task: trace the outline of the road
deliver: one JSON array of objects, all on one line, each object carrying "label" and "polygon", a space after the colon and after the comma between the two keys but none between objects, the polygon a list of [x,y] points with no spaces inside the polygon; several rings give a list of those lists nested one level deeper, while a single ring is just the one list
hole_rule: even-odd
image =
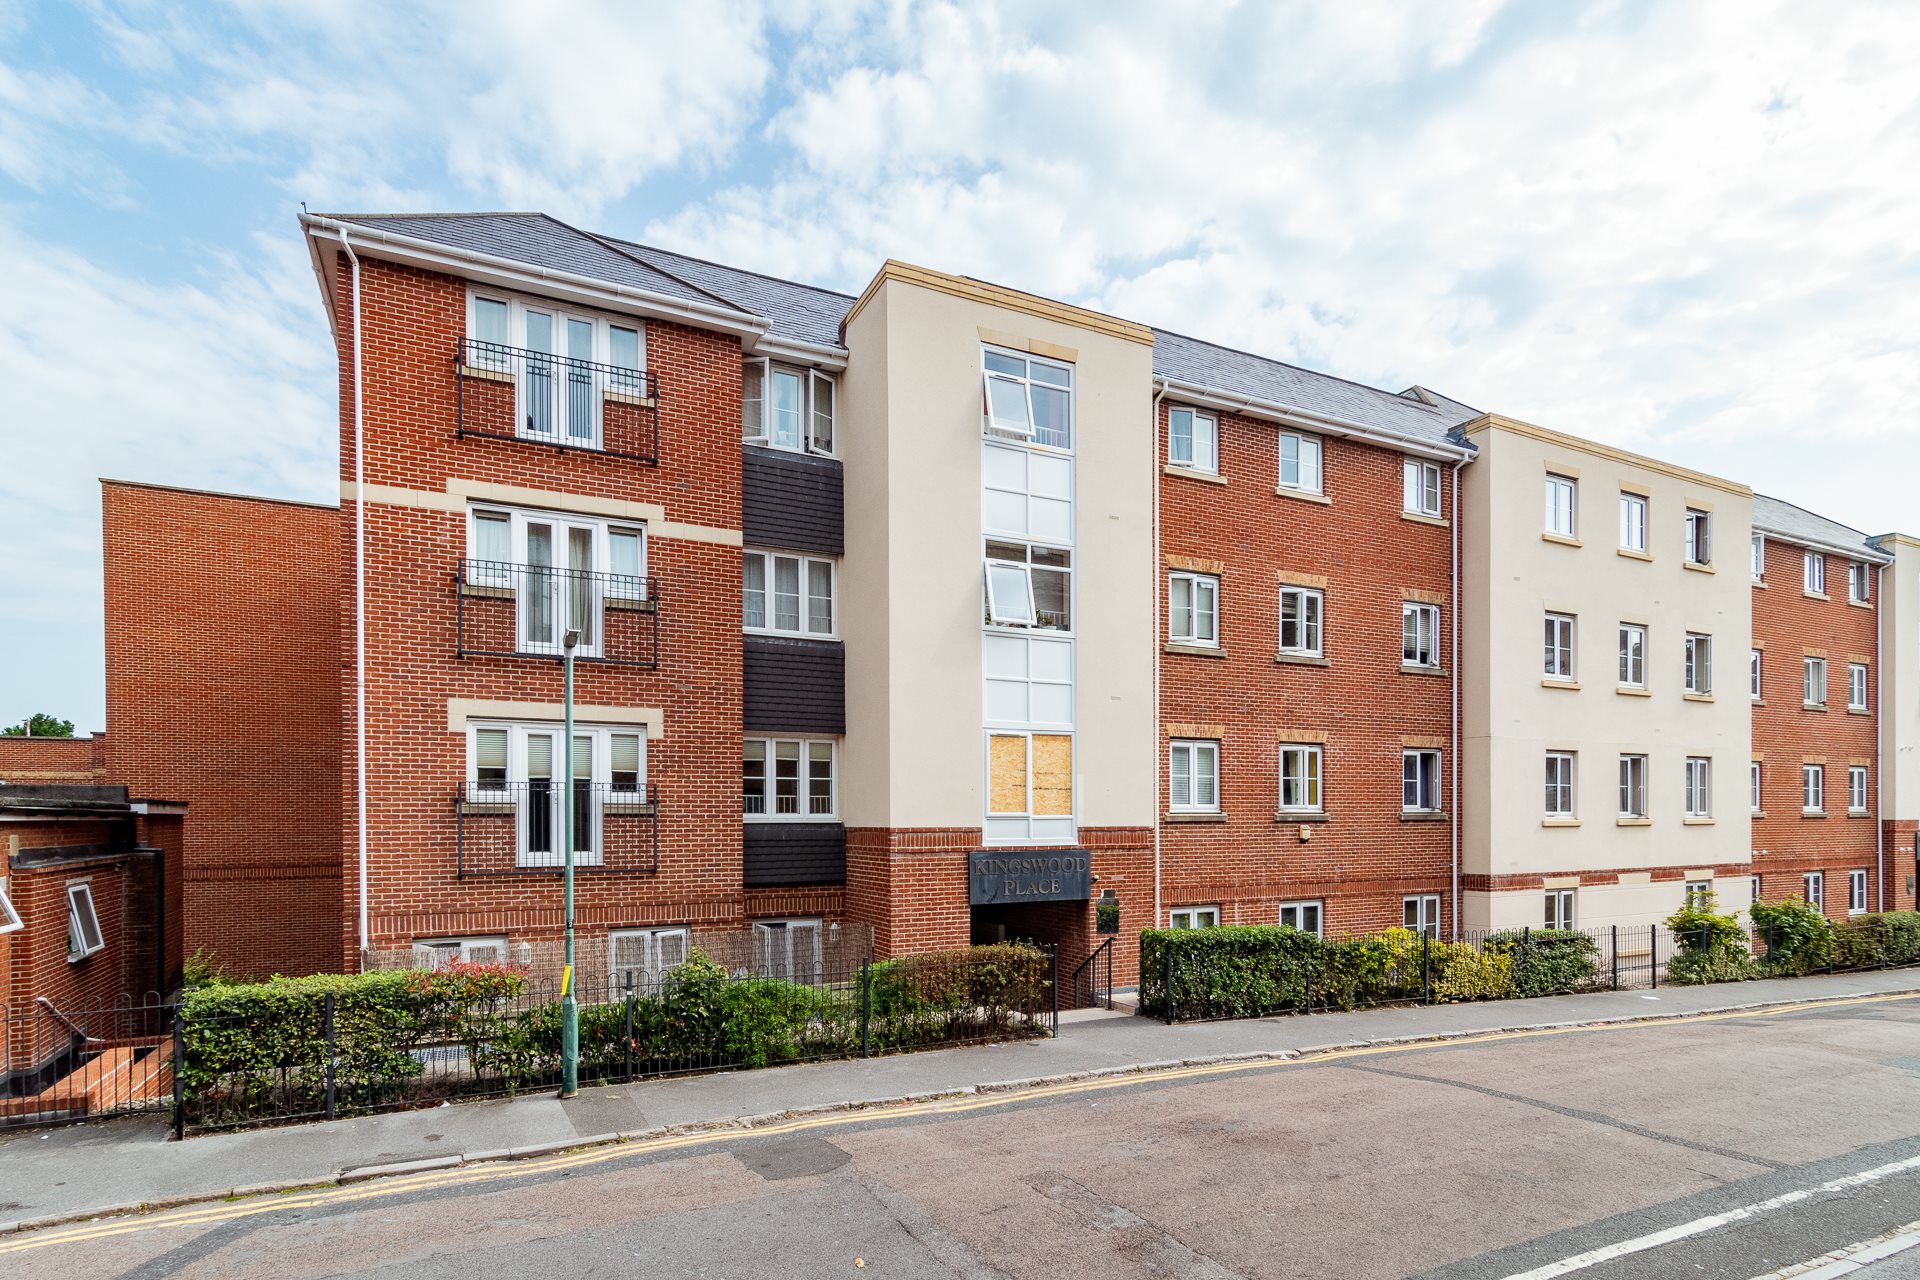
[{"label": "road", "polygon": [[1097,1081],[857,1115],[815,1117],[747,1135],[696,1135],[514,1164],[486,1165],[0,1238],[0,1275],[55,1277],[551,1276],[1214,1277],[1648,1278],[1830,1275],[1801,1264],[1894,1233],[1892,1242],[1841,1267],[1864,1280],[1920,1278],[1920,1209],[1920,996],[1652,1024],[1512,1034],[1417,1048],[1357,1050],[1291,1064],[1222,1064],[1120,1083]]}]

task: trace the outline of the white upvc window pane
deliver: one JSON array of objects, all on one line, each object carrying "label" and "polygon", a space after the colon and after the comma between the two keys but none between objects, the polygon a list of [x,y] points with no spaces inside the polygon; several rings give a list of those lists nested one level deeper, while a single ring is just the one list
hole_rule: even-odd
[{"label": "white upvc window pane", "polygon": [[475,782],[480,789],[503,789],[508,780],[509,753],[509,731],[504,728],[483,727],[474,729],[474,750]]},{"label": "white upvc window pane", "polygon": [[1866,710],[1868,705],[1868,669],[1864,664],[1850,663],[1848,674],[1848,704],[1850,710]]},{"label": "white upvc window pane", "polygon": [[743,624],[749,628],[761,629],[767,626],[766,599],[766,556],[756,552],[746,552],[743,556],[743,573],[744,595]]},{"label": "white upvc window pane", "polygon": [[768,812],[766,742],[757,740],[746,740],[743,745],[743,812],[748,815],[762,815]]},{"label": "white upvc window pane", "polygon": [[1210,646],[1217,644],[1217,580],[1208,576],[1183,573],[1176,573],[1169,577],[1169,639],[1174,642]]},{"label": "white upvc window pane", "polygon": [[491,564],[507,564],[511,562],[511,518],[504,513],[480,512],[474,516],[474,559]]},{"label": "white upvc window pane", "polygon": [[1282,588],[1280,595],[1280,651],[1285,653],[1319,657],[1322,647],[1322,627],[1323,595],[1319,590],[1303,588]]},{"label": "white upvc window pane", "polygon": [[1710,762],[1702,758],[1690,758],[1685,762],[1684,787],[1684,804],[1687,817],[1710,817]]},{"label": "white upvc window pane", "polygon": [[798,373],[777,368],[772,371],[771,388],[770,440],[775,447],[798,451],[802,446],[803,383]]},{"label": "white upvc window pane", "polygon": [[1763,774],[1762,762],[1756,760],[1750,762],[1750,808],[1755,813],[1761,812],[1763,808],[1762,800]]},{"label": "white upvc window pane", "polygon": [[763,442],[767,439],[766,410],[766,384],[769,366],[766,360],[753,360],[746,363],[743,370],[742,431],[743,440]]},{"label": "white upvc window pane", "polygon": [[1804,678],[1803,701],[1811,705],[1825,705],[1827,698],[1826,694],[1827,682],[1826,660],[1822,658],[1809,657],[1804,659]]},{"label": "white upvc window pane", "polygon": [[1419,604],[1403,603],[1403,664],[1430,667],[1439,666],[1438,645],[1439,613],[1437,606]]},{"label": "white upvc window pane", "polygon": [[831,376],[815,371],[810,373],[811,406],[809,448],[816,453],[830,455],[834,452],[837,384]]},{"label": "white upvc window pane", "polygon": [[1319,812],[1322,808],[1321,787],[1322,750],[1319,746],[1302,745],[1281,747],[1281,784],[1280,807],[1283,811]]},{"label": "white upvc window pane", "polygon": [[1825,594],[1825,567],[1824,558],[1820,553],[1810,551],[1805,553],[1803,564],[1803,583],[1805,591],[1817,594]]},{"label": "white upvc window pane", "polygon": [[1195,469],[1216,474],[1219,468],[1218,449],[1218,420],[1211,415],[1195,414],[1193,422],[1192,457],[1191,464]]},{"label": "white upvc window pane", "polygon": [[1750,696],[1752,700],[1759,701],[1762,697],[1762,673],[1763,655],[1761,650],[1754,649],[1750,651]]},{"label": "white upvc window pane", "polygon": [[831,742],[814,741],[807,744],[808,773],[807,810],[809,816],[825,817],[835,814],[834,789],[834,748]]},{"label": "white upvc window pane", "polygon": [[772,785],[773,799],[773,811],[776,815],[793,816],[800,812],[800,772],[801,744],[796,741],[776,741],[771,744],[773,771]]},{"label": "white upvc window pane", "polygon": [[1865,870],[1856,869],[1849,872],[1849,913],[1854,914],[1866,913],[1868,906],[1868,889],[1867,874]]},{"label": "white upvc window pane", "polygon": [[1568,615],[1548,613],[1544,619],[1544,655],[1543,670],[1546,677],[1562,680],[1572,680],[1574,671],[1573,652],[1574,619]]},{"label": "white upvc window pane", "polygon": [[612,790],[620,792],[637,792],[644,777],[644,739],[638,734],[614,733],[609,736],[609,783]]},{"label": "white upvc window pane", "polygon": [[1753,534],[1750,540],[1750,576],[1753,581],[1762,581],[1764,574],[1764,553],[1765,541],[1763,535]]},{"label": "white upvc window pane", "polygon": [[1576,482],[1569,478],[1549,474],[1545,481],[1545,528],[1547,532],[1570,538],[1574,536],[1575,522]]},{"label": "white upvc window pane", "polygon": [[1192,410],[1176,408],[1169,411],[1169,462],[1175,465],[1192,466],[1194,462],[1194,414]]},{"label": "white upvc window pane", "polygon": [[800,630],[800,561],[794,557],[774,556],[773,561],[774,630],[796,632]]},{"label": "white upvc window pane", "polygon": [[810,559],[807,563],[808,587],[808,614],[807,629],[811,634],[830,635],[834,628],[834,575],[832,562]]},{"label": "white upvc window pane", "polygon": [[1169,806],[1174,812],[1216,812],[1219,806],[1218,783],[1218,747],[1216,743],[1176,740],[1169,745]]},{"label": "white upvc window pane", "polygon": [[1810,812],[1817,812],[1824,809],[1824,767],[1819,765],[1803,765],[1803,810]]},{"label": "white upvc window pane", "polygon": [[1544,813],[1551,817],[1569,817],[1573,815],[1574,756],[1570,753],[1551,752],[1546,755],[1544,772],[1545,794]]},{"label": "white upvc window pane", "polygon": [[88,957],[104,949],[105,943],[99,923],[90,884],[82,882],[68,885],[69,907],[69,927],[68,958],[71,963]]},{"label": "white upvc window pane", "polygon": [[504,301],[481,297],[474,297],[474,338],[481,342],[500,346],[509,345],[509,305]]},{"label": "white upvc window pane", "polygon": [[1620,500],[1620,546],[1625,549],[1642,552],[1647,549],[1647,499],[1641,495],[1622,493]]},{"label": "white upvc window pane", "polygon": [[988,595],[989,621],[1001,625],[1033,625],[1036,620],[1032,584],[1027,565],[988,560],[985,564]]},{"label": "white upvc window pane", "polygon": [[1316,437],[1284,432],[1279,438],[1280,454],[1280,486],[1313,493],[1322,493],[1322,442]]},{"label": "white upvc window pane", "polygon": [[1849,788],[1848,807],[1852,812],[1859,813],[1868,811],[1868,769],[1864,766],[1849,766]]},{"label": "white upvc window pane", "polygon": [[994,430],[1030,438],[1034,434],[1026,385],[1021,381],[990,371],[983,375],[985,406],[990,427]]}]

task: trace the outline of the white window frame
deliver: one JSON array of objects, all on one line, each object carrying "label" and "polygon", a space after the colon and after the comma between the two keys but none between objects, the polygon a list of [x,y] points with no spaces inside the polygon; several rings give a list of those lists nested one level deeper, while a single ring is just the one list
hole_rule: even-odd
[{"label": "white window frame", "polygon": [[1849,887],[1849,915],[1865,914],[1868,909],[1868,873],[1866,869],[1852,869],[1848,871]]},{"label": "white window frame", "polygon": [[[1219,622],[1219,578],[1215,575],[1181,571],[1175,571],[1168,574],[1168,643],[1217,649],[1220,645]],[[1183,633],[1176,620],[1176,607],[1174,600],[1176,588],[1183,585],[1186,589],[1188,598],[1186,629]]]},{"label": "white window frame", "polygon": [[1324,937],[1324,900],[1299,900],[1280,903],[1277,910],[1277,922],[1284,927],[1291,927],[1318,937]]},{"label": "white window frame", "polygon": [[[747,823],[798,823],[831,824],[839,821],[839,790],[838,739],[819,736],[773,735],[745,735],[742,740],[742,820]],[[793,747],[795,751],[795,811],[788,813],[778,812],[778,759],[781,747]],[[753,812],[747,810],[745,766],[751,744],[762,750],[760,787],[761,811]],[[815,767],[820,761],[819,749],[825,747],[829,810],[820,813],[813,810],[813,784],[817,777]]]},{"label": "white window frame", "polygon": [[1698,695],[1710,695],[1713,689],[1712,666],[1712,637],[1708,634],[1687,632],[1683,638],[1683,683],[1686,692]]},{"label": "white window frame", "polygon": [[1803,763],[1802,768],[1802,812],[1809,814],[1824,812],[1824,765]]},{"label": "white window frame", "polygon": [[1828,674],[1827,659],[1808,655],[1803,657],[1803,705],[1810,707],[1823,707],[1827,706]]},{"label": "white window frame", "polygon": [[1548,679],[1572,682],[1575,678],[1576,615],[1548,612],[1543,615],[1543,674]]},{"label": "white window frame", "polygon": [[1434,893],[1407,895],[1403,897],[1403,927],[1416,933],[1423,933],[1431,937],[1438,937],[1441,924],[1441,895]]},{"label": "white window frame", "polygon": [[0,935],[17,931],[24,928],[22,920],[8,893],[9,882],[7,877],[0,876]]},{"label": "white window frame", "polygon": [[104,950],[106,946],[89,880],[68,881],[66,891],[69,905],[68,920],[68,963],[76,963]]},{"label": "white window frame", "polygon": [[[1218,420],[1215,414],[1184,406],[1173,406],[1169,408],[1168,431],[1168,465],[1209,474],[1219,474],[1218,438]],[[1183,415],[1187,424],[1184,457],[1179,446],[1180,437],[1176,430],[1176,423]]]},{"label": "white window frame", "polygon": [[[515,858],[517,867],[560,868],[564,863],[561,810],[565,763],[564,723],[486,719],[468,720],[466,735],[467,799],[477,803],[512,803],[516,808]],[[574,724],[574,738],[587,740],[588,776],[577,780],[589,783],[589,812],[575,815],[576,835],[583,823],[592,837],[588,848],[575,850],[575,865],[588,867],[604,865],[605,814],[630,813],[648,803],[648,734],[644,725]],[[553,850],[535,851],[528,846],[535,803],[528,771],[528,739],[532,736],[551,737],[550,815]],[[478,735],[485,730],[507,733],[506,786],[496,788],[480,780]],[[613,791],[613,738],[635,739],[637,770],[633,792]]]},{"label": "white window frame", "polygon": [[[821,918],[799,918],[757,919],[750,921],[754,953],[753,966],[756,976],[781,978],[802,984],[821,981],[824,926]],[[810,938],[809,954],[797,954],[796,939]]]},{"label": "white window frame", "polygon": [[1803,901],[1824,913],[1824,871],[1810,871],[1803,874]]},{"label": "white window frame", "polygon": [[1620,548],[1644,554],[1648,551],[1648,533],[1649,499],[1644,495],[1623,490],[1620,495]]},{"label": "white window frame", "polygon": [[1623,623],[1618,626],[1620,669],[1617,673],[1619,686],[1630,688],[1646,688],[1646,656],[1648,629],[1644,624]]},{"label": "white window frame", "polygon": [[1442,472],[1438,463],[1417,458],[1403,458],[1403,512],[1439,519],[1443,503]]},{"label": "white window frame", "polygon": [[[1403,601],[1402,614],[1402,664],[1437,670],[1440,666],[1440,606],[1423,603]],[[1421,657],[1424,632],[1425,658]]]},{"label": "white window frame", "polygon": [[1868,709],[1868,664],[1851,661],[1848,665],[1848,709],[1854,711],[1864,711]]},{"label": "white window frame", "polygon": [[1764,663],[1763,650],[1755,648],[1750,650],[1750,697],[1753,702],[1763,701],[1763,669]]},{"label": "white window frame", "polygon": [[[1279,811],[1284,814],[1324,813],[1324,749],[1320,744],[1282,743],[1279,749]],[[1288,795],[1290,788],[1297,793],[1297,798],[1289,804]]]},{"label": "white window frame", "polygon": [[[685,962],[692,948],[690,930],[686,925],[611,929],[607,935],[608,953],[607,974],[609,993],[623,989],[628,972],[633,972],[637,989],[648,990],[658,986],[669,970]],[[640,965],[619,965],[618,960],[621,942],[639,942],[646,956]],[[662,945],[670,941],[678,943],[678,959],[668,960],[669,948]]]},{"label": "white window frame", "polygon": [[1688,881],[1683,884],[1683,905],[1690,910],[1705,910],[1713,894],[1712,881]]},{"label": "white window frame", "polygon": [[1578,482],[1575,478],[1548,472],[1545,479],[1544,531],[1549,534],[1570,539],[1577,538],[1578,518]]},{"label": "white window frame", "polygon": [[[462,346],[462,364],[468,368],[513,375],[516,391],[514,434],[520,438],[597,450],[604,448],[604,404],[607,394],[643,394],[648,353],[647,324],[637,317],[617,317],[500,290],[468,289],[465,332],[469,342],[488,341],[477,337],[478,304],[482,299],[508,306],[507,341],[501,345],[523,354],[514,368],[511,357]],[[603,368],[592,371],[592,420],[590,437],[573,436],[564,423],[566,378],[554,376],[552,390],[552,431],[534,431],[528,427],[527,399],[535,355],[548,356],[555,360],[586,359]],[[611,335],[614,328],[636,333],[636,361],[633,386],[622,387],[619,374],[607,371],[613,365]],[[534,352],[528,344],[526,318],[530,311],[552,317],[553,352]],[[576,357],[566,350],[569,321],[592,325],[592,357]]]},{"label": "white window frame", "polygon": [[[1279,653],[1292,656],[1324,657],[1325,592],[1317,587],[1282,586],[1279,591],[1278,621]],[[1296,601],[1296,643],[1290,646],[1286,642],[1286,613],[1289,596]]]},{"label": "white window frame", "polygon": [[[503,935],[429,939],[415,939],[411,945],[414,967],[436,970],[453,960],[469,963],[508,964],[508,939]],[[476,954],[483,956],[490,951],[498,952],[498,959],[475,959]]]},{"label": "white window frame", "polygon": [[[603,649],[610,601],[647,601],[650,554],[649,528],[644,521],[615,520],[540,509],[512,507],[494,503],[475,503],[467,508],[465,584],[491,594],[512,594],[515,600],[514,638],[517,652],[559,655],[574,612],[574,592],[585,592],[592,621],[576,650],[578,657],[598,657]],[[505,561],[481,560],[482,527],[496,528],[506,524],[509,558]],[[590,563],[582,578],[566,562],[574,532],[585,532],[589,539]],[[612,562],[615,538],[636,539],[636,573],[616,572]],[[533,565],[530,558],[530,535],[534,525],[549,528],[551,565]],[[551,615],[545,639],[534,635],[529,614],[539,602]],[[550,577],[544,600],[532,590],[542,573]]]},{"label": "white window frame", "polygon": [[1864,814],[1869,812],[1870,775],[1868,767],[1863,765],[1848,765],[1848,809],[1851,814]]},{"label": "white window frame", "polygon": [[1866,604],[1871,602],[1871,589],[1869,584],[1870,566],[1866,562],[1850,561],[1848,573],[1849,602],[1860,604]]},{"label": "white window frame", "polygon": [[[1428,748],[1402,748],[1402,793],[1401,812],[1407,814],[1431,814],[1443,812],[1443,758],[1440,750]],[[1408,788],[1411,783],[1415,790],[1415,803],[1408,803]],[[1408,770],[1411,762],[1416,772],[1410,778]],[[1430,771],[1424,767],[1428,757],[1431,761]],[[1418,794],[1423,788],[1429,792],[1424,797]]]},{"label": "white window frame", "polygon": [[1220,908],[1216,905],[1199,905],[1170,908],[1168,928],[1177,930],[1220,927]]},{"label": "white window frame", "polygon": [[1685,512],[1684,531],[1684,554],[1686,563],[1705,567],[1712,564],[1712,519],[1711,512],[1698,508],[1687,508]]},{"label": "white window frame", "polygon": [[1749,782],[1750,786],[1750,811],[1755,814],[1763,813],[1763,761],[1753,760],[1750,764]]},{"label": "white window frame", "polygon": [[[1077,425],[1076,369],[1072,364],[984,343],[981,348],[981,404],[983,431],[992,437],[1017,440],[1032,448],[1071,454]],[[1045,442],[1037,438],[1037,415],[1034,410],[1034,391],[1035,387],[1065,392],[1067,399],[1066,443]],[[993,398],[995,385],[1019,388],[1024,420],[998,415]],[[1019,374],[989,367],[989,355],[1008,361],[1022,363],[1025,371]],[[1064,373],[1064,380],[1033,376],[1036,368]]]},{"label": "white window frame", "polygon": [[[1076,606],[1073,549],[1040,542],[1009,537],[991,537],[983,539],[985,626],[1070,635]],[[1035,572],[1064,575],[1068,625],[1064,628],[1042,621],[1034,579]],[[1066,557],[1066,565],[1034,564],[1032,558],[1036,552]],[[1017,561],[1002,553],[996,553],[993,548],[1020,548],[1026,559]]]},{"label": "white window frame", "polygon": [[1692,818],[1710,818],[1712,814],[1711,759],[1706,757],[1689,757],[1685,759],[1684,811],[1686,816]]},{"label": "white window frame", "polygon": [[1618,788],[1618,817],[1630,819],[1645,819],[1648,815],[1647,785],[1649,756],[1638,753],[1622,753],[1618,758],[1619,783]]},{"label": "white window frame", "polygon": [[[829,557],[756,549],[744,549],[741,554],[743,568],[742,625],[744,633],[786,636],[805,639],[836,640],[839,611],[837,592],[839,576],[837,561]],[[794,563],[797,583],[797,624],[793,629],[778,625],[776,582],[782,561]],[[817,603],[811,588],[814,570],[823,566],[828,576],[825,629],[816,628]],[[753,592],[749,585],[749,569],[756,561],[759,566],[762,621],[757,625],[751,620],[750,603]]]},{"label": "white window frame", "polygon": [[1543,813],[1546,818],[1569,819],[1576,817],[1576,804],[1577,752],[1550,750],[1545,753],[1543,760]]},{"label": "white window frame", "polygon": [[1810,594],[1825,595],[1825,559],[1823,553],[1811,550],[1804,552],[1803,565],[1803,590]]},{"label": "white window frame", "polygon": [[1763,534],[1754,533],[1750,540],[1750,579],[1755,582],[1764,581],[1765,551],[1766,540]]},{"label": "white window frame", "polygon": [[[1302,432],[1287,431],[1279,433],[1277,449],[1278,461],[1277,488],[1324,496],[1325,478],[1324,439],[1319,436]],[[1293,454],[1294,479],[1288,480],[1289,448]]]},{"label": "white window frame", "polygon": [[[743,364],[742,442],[779,451],[834,457],[837,430],[837,380],[832,375],[762,358],[748,359]],[[792,440],[776,438],[771,424],[772,390],[776,376],[793,378],[797,383],[798,420]],[[747,370],[759,373],[759,396],[747,394]]]},{"label": "white window frame", "polygon": [[1577,890],[1573,888],[1556,888],[1543,890],[1543,928],[1554,930],[1573,930],[1576,926]]},{"label": "white window frame", "polygon": [[[1070,843],[1076,836],[1080,791],[1078,787],[1078,751],[1076,734],[1069,728],[1035,729],[994,726],[983,731],[982,782],[987,828],[984,838],[989,845]],[[1041,814],[1036,812],[1035,759],[1033,744],[1034,738],[1060,738],[1068,741],[1070,802],[1068,814]],[[1024,780],[1022,793],[1025,806],[1021,811],[992,809],[993,739],[1023,739]]]},{"label": "white window frame", "polygon": [[[1221,813],[1219,758],[1220,742],[1215,739],[1172,739],[1169,744],[1168,767],[1169,813]],[[1174,789],[1174,761],[1184,755],[1187,760],[1188,796],[1185,802],[1177,801]],[[1210,760],[1212,769],[1213,796],[1210,802],[1200,799],[1201,763],[1202,758]]]}]

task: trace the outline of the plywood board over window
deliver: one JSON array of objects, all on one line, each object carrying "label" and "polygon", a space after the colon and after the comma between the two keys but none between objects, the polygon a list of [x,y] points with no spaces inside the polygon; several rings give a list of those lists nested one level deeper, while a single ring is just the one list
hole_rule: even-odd
[{"label": "plywood board over window", "polygon": [[1037,816],[1069,816],[1073,813],[1072,796],[1072,739],[1064,735],[1036,735],[1032,739],[1032,765],[1033,813]]},{"label": "plywood board over window", "polygon": [[989,737],[989,812],[1003,814],[1024,814],[1028,812],[1028,738],[1024,735],[996,735]]}]

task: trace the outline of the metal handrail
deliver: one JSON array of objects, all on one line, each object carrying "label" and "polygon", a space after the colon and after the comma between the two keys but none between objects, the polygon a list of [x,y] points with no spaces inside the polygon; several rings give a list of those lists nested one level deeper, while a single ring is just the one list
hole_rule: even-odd
[{"label": "metal handrail", "polygon": [[[592,452],[657,465],[659,452],[658,382],[649,371],[473,339],[459,341],[453,359],[456,387],[456,434]],[[488,394],[489,383],[503,387],[501,394]]]},{"label": "metal handrail", "polygon": [[[1100,945],[1076,966],[1069,978],[1074,997],[1075,1007],[1080,1007],[1080,975],[1091,967],[1089,975],[1089,1004],[1102,1002],[1101,991],[1105,991],[1104,1004],[1109,1011],[1113,1010],[1112,991],[1112,956],[1115,938],[1109,935]],[[1102,964],[1104,964],[1107,979],[1103,987],[1098,980]]]},{"label": "metal handrail", "polygon": [[579,661],[655,669],[659,666],[659,582],[653,577],[565,567],[470,559],[456,562],[456,656],[526,656],[550,659],[561,656],[564,631],[571,629],[582,634],[575,651]]}]

